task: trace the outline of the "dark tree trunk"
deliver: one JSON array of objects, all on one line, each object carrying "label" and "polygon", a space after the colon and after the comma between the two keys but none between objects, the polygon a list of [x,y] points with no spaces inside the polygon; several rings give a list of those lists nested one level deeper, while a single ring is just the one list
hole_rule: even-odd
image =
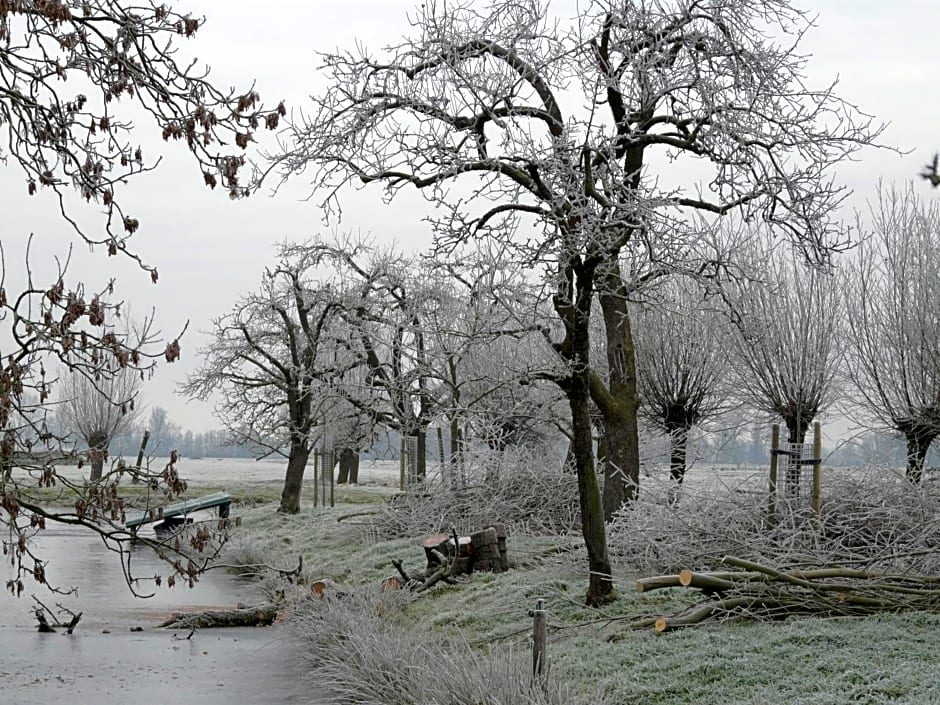
[{"label": "dark tree trunk", "polygon": [[573,433],[572,447],[578,481],[582,531],[588,556],[590,574],[586,602],[595,605],[605,603],[613,593],[613,584],[606,540],[606,530],[602,502],[593,460],[593,438],[588,397],[587,381],[574,379],[570,384],[567,394],[572,415]]},{"label": "dark tree trunk", "polygon": [[[295,514],[300,511],[300,501],[303,478],[310,451],[306,444],[296,442],[291,444],[284,486],[278,511],[282,513]],[[333,472],[331,467],[328,472]]]},{"label": "dark tree trunk", "polygon": [[337,484],[345,484],[349,483],[354,484],[358,484],[359,453],[353,449],[348,447],[342,449],[339,458],[339,467],[337,479]]},{"label": "dark tree trunk", "polygon": [[91,468],[90,481],[94,482],[101,479],[103,472],[103,466],[108,454],[108,439],[105,433],[101,432],[93,432],[88,439],[89,447],[89,456],[91,464]]},{"label": "dark tree trunk", "polygon": [[450,471],[455,487],[460,487],[463,481],[462,435],[458,417],[455,416],[450,419]]},{"label": "dark tree trunk", "polygon": [[606,478],[607,474],[606,472],[608,456],[608,441],[604,423],[595,419],[594,424],[598,432],[598,436],[596,450],[596,455],[597,471]]},{"label": "dark tree trunk", "polygon": [[358,485],[358,475],[360,464],[360,453],[356,450],[350,449],[349,466],[349,482],[354,485]]},{"label": "dark tree trunk", "polygon": [[923,479],[923,470],[927,454],[932,443],[937,434],[931,430],[923,428],[905,431],[905,437],[907,445],[907,459],[906,476],[909,481],[918,485]]},{"label": "dark tree trunk", "polygon": [[670,450],[670,477],[677,485],[681,486],[687,469],[687,450],[688,438],[690,429],[686,426],[682,425],[674,426],[669,429],[671,449]]},{"label": "dark tree trunk", "polygon": [[604,318],[609,374],[608,389],[596,389],[603,384],[596,378],[592,393],[603,417],[607,456],[604,469],[605,479],[603,499],[604,516],[608,522],[624,504],[629,504],[636,498],[639,486],[638,396],[635,366],[635,352],[626,296],[618,269],[605,277],[604,288],[599,297]]},{"label": "dark tree trunk", "polygon": [[564,263],[559,273],[559,289],[553,297],[553,304],[565,329],[564,341],[556,346],[556,350],[568,366],[568,374],[557,381],[569,403],[572,424],[571,447],[575,460],[581,517],[582,533],[589,561],[589,584],[585,601],[590,605],[599,605],[612,599],[614,591],[606,539],[603,505],[594,464],[592,423],[591,418],[592,372],[590,364],[590,323],[594,292],[595,263],[573,255]]},{"label": "dark tree trunk", "polygon": [[416,449],[417,457],[415,466],[417,477],[420,481],[426,480],[427,468],[427,427],[420,429],[416,434]]}]

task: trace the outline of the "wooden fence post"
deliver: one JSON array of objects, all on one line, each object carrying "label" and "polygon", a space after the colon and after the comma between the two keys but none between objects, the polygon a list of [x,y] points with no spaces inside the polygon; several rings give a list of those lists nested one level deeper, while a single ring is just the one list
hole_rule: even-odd
[{"label": "wooden fence post", "polygon": [[404,491],[406,482],[406,464],[405,457],[406,453],[405,446],[405,439],[404,435],[400,435],[400,491]]},{"label": "wooden fence post", "polygon": [[137,471],[132,475],[132,484],[138,484],[140,481],[139,475],[142,468],[144,454],[149,440],[150,434],[150,430],[145,430],[142,439],[135,466]]},{"label": "wooden fence post", "polygon": [[546,613],[544,609],[544,600],[539,598],[535,609],[532,613],[533,617],[533,678],[537,678],[539,682],[543,682],[545,677],[547,656],[547,628]]},{"label": "wooden fence post", "polygon": [[313,450],[314,460],[313,476],[314,492],[313,503],[314,507],[318,507],[318,471],[319,451],[315,446]]},{"label": "wooden fence post", "polygon": [[445,487],[449,486],[448,472],[445,460],[442,428],[439,425],[436,430],[440,466],[441,470],[442,482]]},{"label": "wooden fence post", "polygon": [[772,424],[772,438],[770,464],[769,497],[768,498],[768,519],[772,525],[776,523],[777,507],[778,458],[779,454],[780,427],[779,424]]},{"label": "wooden fence post", "polygon": [[334,474],[334,471],[336,463],[336,452],[334,447],[329,452],[330,461],[329,478],[330,506],[332,509],[335,505]]},{"label": "wooden fence post", "polygon": [[821,527],[821,472],[822,450],[821,425],[819,421],[814,422],[813,465],[812,504],[813,515],[817,530]]}]

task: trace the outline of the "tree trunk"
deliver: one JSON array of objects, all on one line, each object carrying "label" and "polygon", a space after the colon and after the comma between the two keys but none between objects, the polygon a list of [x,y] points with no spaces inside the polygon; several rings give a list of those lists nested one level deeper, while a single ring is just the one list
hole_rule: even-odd
[{"label": "tree trunk", "polygon": [[91,464],[91,468],[90,481],[94,482],[100,480],[103,474],[103,465],[108,453],[108,439],[105,433],[99,431],[91,434],[88,439],[89,447],[89,456]]},{"label": "tree trunk", "polygon": [[470,538],[473,553],[472,570],[478,572],[503,572],[498,542],[497,530],[492,526],[481,531],[471,534]]},{"label": "tree trunk", "polygon": [[458,418],[455,414],[450,420],[450,470],[453,481],[453,486],[458,488],[462,486],[463,480],[462,436]]},{"label": "tree trunk", "polygon": [[572,424],[571,443],[577,477],[582,530],[589,563],[589,584],[585,601],[590,605],[598,605],[609,601],[613,596],[614,591],[607,545],[603,506],[594,465],[592,425],[591,421],[592,371],[590,365],[590,323],[594,292],[594,265],[583,261],[578,257],[572,257],[563,264],[559,273],[559,289],[553,297],[553,304],[565,328],[565,340],[555,348],[570,370],[568,375],[557,381],[569,403]]},{"label": "tree trunk", "polygon": [[337,479],[337,484],[345,484],[349,483],[354,484],[358,484],[359,453],[353,449],[348,447],[341,450],[339,457],[339,467]]},{"label": "tree trunk", "polygon": [[427,468],[427,428],[425,427],[416,432],[416,452],[417,456],[415,465],[417,478],[421,481],[426,480]]},{"label": "tree trunk", "polygon": [[359,450],[349,449],[350,453],[349,460],[349,483],[351,484],[358,485],[358,475],[360,464],[360,455]]},{"label": "tree trunk", "polygon": [[[302,483],[310,451],[305,443],[292,443],[289,455],[284,487],[278,512],[290,514],[297,514],[300,510],[300,503]],[[333,472],[331,467],[328,472]],[[324,472],[328,471],[325,466]]]},{"label": "tree trunk", "polygon": [[670,454],[670,476],[673,482],[681,487],[687,468],[687,450],[688,438],[690,429],[688,427],[679,425],[669,429],[671,449]]},{"label": "tree trunk", "polygon": [[907,448],[907,459],[906,476],[909,481],[915,484],[922,482],[924,466],[927,454],[936,434],[922,428],[905,433]]},{"label": "tree trunk", "polygon": [[595,426],[597,427],[598,435],[596,450],[596,455],[597,471],[606,478],[607,474],[606,469],[608,465],[607,461],[609,452],[608,447],[608,441],[603,420],[599,421],[595,420]]},{"label": "tree trunk", "polygon": [[[581,516],[582,531],[588,556],[590,576],[586,600],[588,604],[597,605],[606,602],[614,592],[607,546],[603,506],[593,460],[593,438],[586,379],[574,379],[567,392],[573,425],[572,451],[575,457],[575,468],[577,473]],[[576,375],[582,378],[586,373]]]},{"label": "tree trunk", "polygon": [[638,396],[635,366],[635,352],[626,296],[617,264],[617,270],[605,276],[603,291],[598,295],[604,317],[609,375],[608,387],[602,394],[594,395],[595,391],[602,391],[592,386],[592,395],[603,416],[607,452],[603,501],[604,516],[608,522],[624,504],[630,504],[637,496],[639,485]]}]

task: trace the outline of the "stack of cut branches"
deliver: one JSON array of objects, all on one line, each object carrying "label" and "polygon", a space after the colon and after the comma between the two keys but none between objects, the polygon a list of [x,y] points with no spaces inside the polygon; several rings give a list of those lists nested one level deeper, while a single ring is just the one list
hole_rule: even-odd
[{"label": "stack of cut branches", "polygon": [[802,615],[828,616],[861,616],[881,612],[940,611],[940,576],[886,573],[848,567],[831,567],[812,569],[778,569],[749,560],[728,556],[721,561],[731,571],[701,573],[685,570],[677,574],[643,578],[636,583],[638,591],[643,592],[672,587],[683,587],[700,590],[704,599],[689,610],[670,617],[652,617],[633,621],[630,626],[634,628],[654,627],[658,633],[711,621],[743,617],[773,619]]},{"label": "stack of cut branches", "polygon": [[446,532],[453,526],[463,533],[469,533],[473,528],[499,522],[506,523],[519,533],[557,535],[576,530],[581,525],[577,489],[577,479],[574,473],[549,472],[525,467],[517,467],[487,483],[460,488],[444,487],[429,481],[408,489],[384,504],[372,520],[376,535],[383,538],[399,538]]},{"label": "stack of cut branches", "polygon": [[818,568],[844,566],[881,573],[927,575],[940,575],[940,482],[927,482],[915,487],[902,476],[881,467],[868,470],[833,471],[824,476],[822,512],[818,523],[813,520],[808,501],[788,503],[781,498],[775,522],[768,520],[768,500],[763,477],[722,479],[720,472],[705,482],[683,487],[680,501],[669,501],[668,489],[648,482],[635,505],[624,510],[609,527],[610,551],[618,566],[644,574],[673,573],[685,568],[701,571],[723,570],[722,557],[731,554],[767,565]]}]

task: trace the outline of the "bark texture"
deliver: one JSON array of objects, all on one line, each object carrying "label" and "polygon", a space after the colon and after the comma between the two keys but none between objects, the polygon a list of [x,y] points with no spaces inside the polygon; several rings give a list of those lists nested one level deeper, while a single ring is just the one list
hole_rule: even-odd
[{"label": "bark texture", "polygon": [[295,443],[291,445],[284,486],[278,511],[282,513],[297,514],[300,510],[301,489],[304,475],[310,452],[305,443]]}]

